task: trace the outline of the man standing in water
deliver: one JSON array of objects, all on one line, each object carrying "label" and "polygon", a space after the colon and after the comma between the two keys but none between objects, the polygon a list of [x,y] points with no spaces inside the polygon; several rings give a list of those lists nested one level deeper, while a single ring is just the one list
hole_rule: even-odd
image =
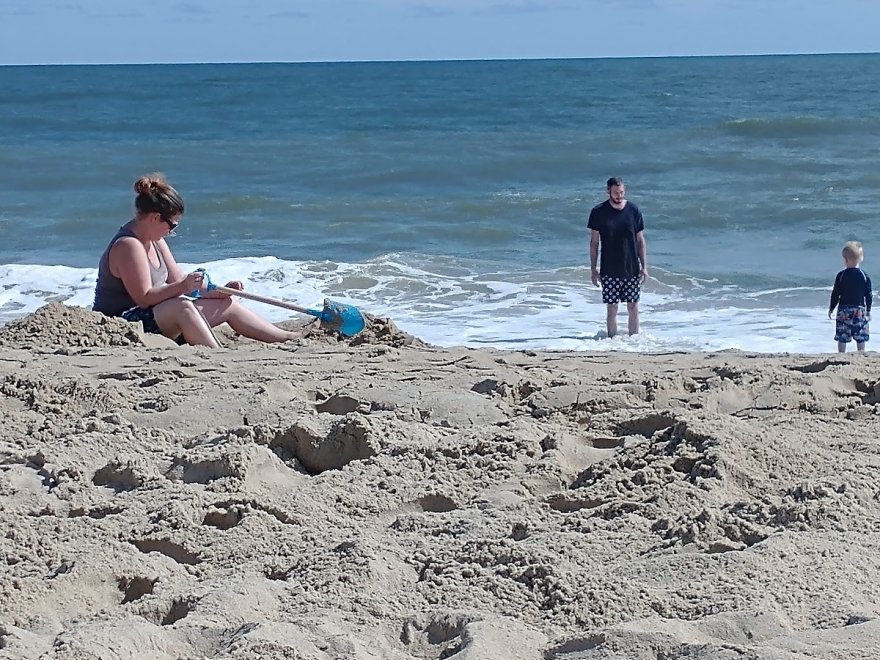
[{"label": "man standing in water", "polygon": [[[627,305],[629,335],[639,333],[639,317],[638,302],[640,298],[640,286],[648,277],[643,219],[637,206],[627,201],[625,197],[625,185],[622,179],[613,176],[606,183],[608,199],[591,210],[587,227],[591,230],[590,247],[591,281],[595,285],[601,285],[603,301],[607,308],[607,334],[610,339],[617,334],[617,318],[618,304],[625,301]],[[597,269],[601,247],[601,263]]]}]

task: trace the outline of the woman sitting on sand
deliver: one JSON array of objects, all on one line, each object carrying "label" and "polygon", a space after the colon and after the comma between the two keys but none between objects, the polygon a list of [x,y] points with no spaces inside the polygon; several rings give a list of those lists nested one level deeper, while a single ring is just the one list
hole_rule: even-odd
[{"label": "woman sitting on sand", "polygon": [[[120,316],[130,321],[141,321],[146,332],[161,334],[191,344],[217,348],[219,344],[211,329],[226,321],[239,335],[265,342],[279,342],[301,338],[303,334],[284,330],[270,323],[226,294],[205,290],[205,273],[197,271],[186,274],[177,264],[165,240],[179,224],[185,207],[181,196],[158,173],[141,177],[134,183],[136,215],[116,233],[100,259],[93,309],[110,316]],[[228,288],[243,289],[242,282],[234,281],[227,283]],[[194,299],[187,294],[201,290],[201,297]]]}]

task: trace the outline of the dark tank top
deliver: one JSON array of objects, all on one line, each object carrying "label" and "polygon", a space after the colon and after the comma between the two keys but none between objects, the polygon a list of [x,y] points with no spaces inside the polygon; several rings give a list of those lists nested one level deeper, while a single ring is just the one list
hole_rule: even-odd
[{"label": "dark tank top", "polygon": [[[128,293],[121,279],[112,274],[109,265],[109,253],[116,241],[123,237],[137,237],[127,225],[123,225],[110,242],[101,257],[99,264],[93,307],[94,310],[110,316],[119,316],[125,311],[137,305]],[[154,267],[148,260],[152,285],[156,286],[166,283],[168,276],[167,266],[155,243],[154,247],[159,261],[159,267]]]}]

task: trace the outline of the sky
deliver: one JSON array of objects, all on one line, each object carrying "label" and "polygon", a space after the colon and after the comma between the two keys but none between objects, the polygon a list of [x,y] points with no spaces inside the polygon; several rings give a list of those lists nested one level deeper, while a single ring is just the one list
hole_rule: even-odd
[{"label": "sky", "polygon": [[344,61],[566,58],[864,52],[880,52],[880,0],[593,0],[150,0],[0,0],[0,64],[99,64],[122,63]]}]

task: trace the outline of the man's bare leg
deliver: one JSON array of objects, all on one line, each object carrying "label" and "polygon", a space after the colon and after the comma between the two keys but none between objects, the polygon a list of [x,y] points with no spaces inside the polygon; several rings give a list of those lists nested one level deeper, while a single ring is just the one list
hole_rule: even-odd
[{"label": "man's bare leg", "polygon": [[638,301],[633,303],[627,303],[628,319],[628,330],[630,335],[634,335],[639,333],[640,326],[639,319],[639,312]]},{"label": "man's bare leg", "polygon": [[607,333],[608,338],[614,337],[617,333],[617,320],[618,304],[607,304],[607,317],[606,321]]}]

